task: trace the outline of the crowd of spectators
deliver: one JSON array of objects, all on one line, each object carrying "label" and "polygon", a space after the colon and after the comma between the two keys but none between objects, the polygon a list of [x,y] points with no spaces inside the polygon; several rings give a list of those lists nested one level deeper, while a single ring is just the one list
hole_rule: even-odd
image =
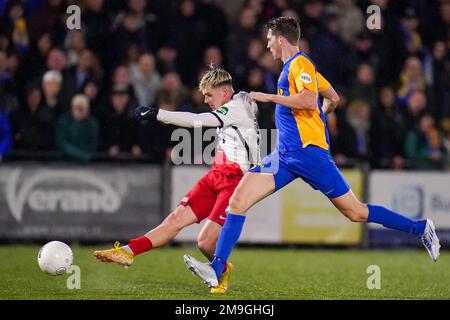
[{"label": "crowd of spectators", "polygon": [[[302,30],[301,49],[313,59],[318,69],[333,85],[341,97],[337,110],[327,118],[332,153],[337,163],[344,166],[362,160],[377,168],[393,168],[442,169],[450,167],[450,0],[228,0],[86,0],[82,1],[46,0],[0,0],[0,161],[56,153],[63,159],[87,163],[98,157],[108,159],[121,158],[160,162],[167,158],[173,143],[169,140],[174,127],[151,123],[136,123],[131,114],[137,105],[149,105],[171,110],[201,112],[208,111],[196,82],[210,63],[226,68],[233,76],[235,90],[275,92],[281,66],[266,49],[265,33],[262,27],[268,19],[282,15],[298,18]],[[73,4],[81,7],[81,30],[68,30],[66,23],[68,6]],[[274,105],[260,104],[260,128],[274,129]],[[366,8],[374,4],[381,9],[381,29],[368,29]]]}]

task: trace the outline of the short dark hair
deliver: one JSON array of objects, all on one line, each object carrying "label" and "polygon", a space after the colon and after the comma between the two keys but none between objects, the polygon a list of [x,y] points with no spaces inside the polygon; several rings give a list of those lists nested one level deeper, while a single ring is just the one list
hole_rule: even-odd
[{"label": "short dark hair", "polygon": [[283,17],[274,18],[267,22],[265,26],[266,30],[272,30],[272,34],[285,37],[292,45],[297,45],[301,35],[301,30],[298,21],[291,17],[281,16]]}]

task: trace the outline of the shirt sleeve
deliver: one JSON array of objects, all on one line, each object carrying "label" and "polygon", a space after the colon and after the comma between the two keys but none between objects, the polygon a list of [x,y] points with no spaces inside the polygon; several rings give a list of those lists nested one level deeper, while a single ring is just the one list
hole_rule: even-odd
[{"label": "shirt sleeve", "polygon": [[221,125],[220,119],[219,119],[214,115],[212,113],[208,112],[197,114],[189,112],[173,112],[160,109],[157,116],[157,120],[167,124],[171,124],[182,127],[186,127],[190,128],[195,127],[220,127]]},{"label": "shirt sleeve", "polygon": [[314,65],[306,57],[300,56],[292,62],[289,69],[290,74],[289,79],[290,84],[294,87],[295,93],[299,93],[305,88],[314,92],[318,93],[317,85],[316,72]]},{"label": "shirt sleeve", "polygon": [[325,91],[331,87],[331,85],[327,79],[322,75],[318,72],[317,73],[317,79],[318,87],[318,91],[321,92]]}]

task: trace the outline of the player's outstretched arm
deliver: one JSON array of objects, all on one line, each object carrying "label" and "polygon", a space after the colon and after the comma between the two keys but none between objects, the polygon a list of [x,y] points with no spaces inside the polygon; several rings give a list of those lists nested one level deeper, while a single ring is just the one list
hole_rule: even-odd
[{"label": "player's outstretched arm", "polygon": [[305,88],[300,92],[296,94],[288,96],[285,96],[273,94],[269,94],[258,92],[250,92],[250,98],[255,101],[260,102],[271,102],[283,105],[292,109],[301,110],[314,110],[317,106],[317,93],[314,92]]},{"label": "player's outstretched arm", "polygon": [[135,118],[138,120],[156,120],[168,124],[176,125],[177,126],[190,128],[193,127],[220,127],[221,123],[217,117],[211,113],[203,113],[197,114],[189,112],[176,112],[168,111],[152,107],[141,106],[135,109]]}]

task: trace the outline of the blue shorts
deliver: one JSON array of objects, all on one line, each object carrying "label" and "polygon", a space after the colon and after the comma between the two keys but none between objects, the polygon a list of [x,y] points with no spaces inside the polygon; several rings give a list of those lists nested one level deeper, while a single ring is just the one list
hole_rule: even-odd
[{"label": "blue shorts", "polygon": [[316,190],[320,190],[323,194],[329,198],[335,198],[344,195],[351,189],[340,172],[329,152],[319,147],[310,145],[305,148],[295,152],[280,152],[277,150],[268,155],[257,165],[248,170],[251,172],[269,173],[274,175],[275,184],[275,188],[274,192],[282,188],[289,183],[299,177],[309,184]]}]

